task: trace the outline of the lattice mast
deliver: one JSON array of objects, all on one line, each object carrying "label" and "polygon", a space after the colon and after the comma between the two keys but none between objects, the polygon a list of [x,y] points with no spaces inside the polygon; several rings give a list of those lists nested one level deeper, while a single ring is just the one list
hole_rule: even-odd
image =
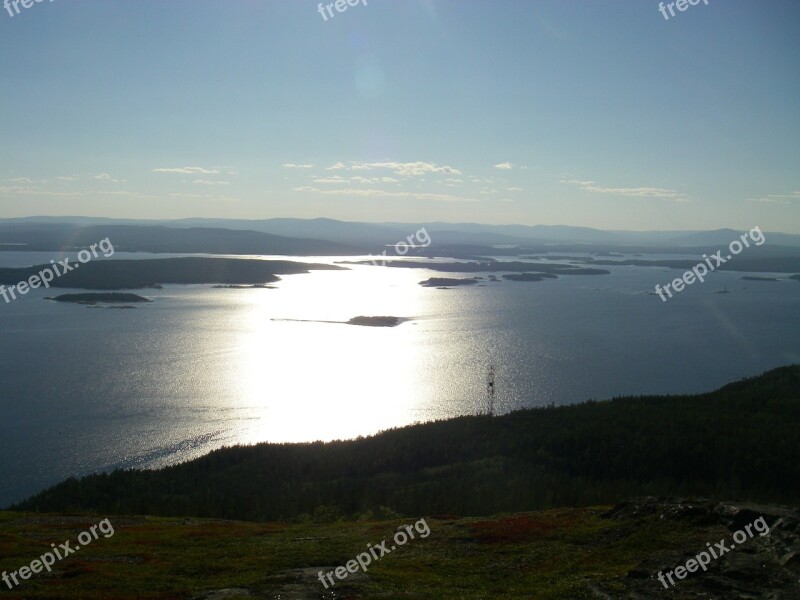
[{"label": "lattice mast", "polygon": [[487,399],[488,413],[490,416],[494,416],[495,394],[495,370],[494,365],[490,365],[487,376]]}]

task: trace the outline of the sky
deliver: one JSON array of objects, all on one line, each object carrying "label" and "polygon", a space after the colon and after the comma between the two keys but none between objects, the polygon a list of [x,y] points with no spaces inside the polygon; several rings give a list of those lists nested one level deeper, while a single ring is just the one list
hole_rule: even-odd
[{"label": "sky", "polygon": [[79,215],[138,219],[320,217],[358,221],[517,223],[639,230],[751,229],[800,233],[800,5],[796,0],[707,0],[662,12],[654,0],[361,0],[341,12],[309,0],[48,0],[0,10],[0,217]]}]

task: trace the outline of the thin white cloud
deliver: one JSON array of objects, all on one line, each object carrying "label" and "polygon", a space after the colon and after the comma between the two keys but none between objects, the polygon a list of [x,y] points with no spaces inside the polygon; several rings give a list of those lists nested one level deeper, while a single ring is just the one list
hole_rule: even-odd
[{"label": "thin white cloud", "polygon": [[286,163],[282,165],[282,168],[287,169],[308,169],[313,168],[313,165],[309,164],[302,164]]},{"label": "thin white cloud", "polygon": [[196,199],[210,199],[225,202],[239,202],[240,199],[220,194],[200,193],[171,193],[167,196],[173,198]]},{"label": "thin white cloud", "polygon": [[126,191],[102,191],[104,192],[98,192],[99,195],[107,196],[106,195],[138,198],[155,199],[159,197],[153,195],[136,192]]},{"label": "thin white cloud", "polygon": [[76,181],[80,178],[77,176],[59,176],[55,178],[60,181]]},{"label": "thin white cloud", "polygon": [[448,202],[470,202],[474,200],[468,198],[447,194],[420,192],[389,191],[376,189],[362,189],[348,189],[323,191],[322,194],[335,195],[350,195],[368,197],[407,198],[421,200],[426,200]]},{"label": "thin white cloud", "polygon": [[35,182],[34,181],[26,177],[20,177],[11,179],[9,180],[13,183],[20,184],[32,184]]},{"label": "thin white cloud", "polygon": [[205,194],[193,193],[171,193],[167,196],[175,198],[201,198],[209,196]]},{"label": "thin white cloud", "polygon": [[515,192],[519,192],[524,191],[523,188],[517,187],[510,187],[505,189],[507,190],[505,191]]},{"label": "thin white cloud", "polygon": [[434,174],[461,175],[461,171],[449,166],[439,166],[433,163],[419,162],[402,163],[394,162],[387,162],[385,163],[372,163],[365,166],[370,168],[381,169],[388,169],[401,176],[417,176],[424,175],[429,173]]},{"label": "thin white cloud", "polygon": [[78,192],[57,192],[41,190],[36,187],[37,186],[29,187],[18,186],[4,187],[0,186],[0,195],[7,196],[42,196],[65,197],[75,197],[82,196],[82,194]]},{"label": "thin white cloud", "polygon": [[327,195],[368,197],[377,198],[402,198],[420,200],[427,200],[439,202],[475,202],[474,199],[447,194],[420,192],[396,191],[389,191],[377,189],[353,188],[330,190],[321,190],[317,188],[307,186],[294,188],[294,191],[303,192],[312,192]]},{"label": "thin white cloud", "polygon": [[434,163],[430,163],[421,161],[401,163],[402,162],[377,162],[369,163],[352,161],[348,164],[338,162],[326,169],[329,170],[338,170],[343,169],[355,171],[388,170],[402,177],[418,176],[429,174],[461,175],[461,171],[449,166],[440,166]]},{"label": "thin white cloud", "polygon": [[127,180],[119,180],[114,178],[110,175],[106,173],[102,173],[94,176],[93,175],[93,179],[110,183],[125,183]]},{"label": "thin white cloud", "polygon": [[219,174],[219,170],[215,169],[208,169],[201,167],[179,167],[177,168],[159,168],[153,169],[153,172],[162,173],[192,174]]},{"label": "thin white cloud", "polygon": [[683,193],[673,189],[668,189],[652,187],[624,188],[613,188],[600,186],[595,181],[573,180],[575,179],[566,180],[562,179],[561,183],[569,184],[578,186],[581,190],[590,192],[625,196],[632,197],[640,197],[663,198],[683,202],[688,201],[688,197]]},{"label": "thin white cloud", "polygon": [[355,183],[365,184],[388,183],[400,183],[400,180],[392,177],[379,177],[367,178],[359,176],[355,176],[350,178],[350,182]]},{"label": "thin white cloud", "polygon": [[363,184],[396,183],[401,183],[398,179],[391,177],[378,177],[368,178],[360,176],[355,176],[347,178],[340,175],[332,175],[324,177],[317,177],[313,179],[313,183],[322,184]]},{"label": "thin white cloud", "polygon": [[773,194],[757,198],[750,198],[749,201],[763,203],[772,203],[789,205],[796,201],[800,201],[800,191],[795,191],[787,194]]},{"label": "thin white cloud", "polygon": [[193,184],[206,185],[229,185],[230,182],[226,181],[216,181],[200,179],[197,179],[192,181]]},{"label": "thin white cloud", "polygon": [[339,175],[333,175],[335,176],[320,177],[313,179],[313,183],[328,184],[348,184],[348,179]]},{"label": "thin white cloud", "polygon": [[504,163],[495,164],[494,167],[495,169],[506,170],[510,170],[514,168],[513,164],[509,162],[502,162]]}]

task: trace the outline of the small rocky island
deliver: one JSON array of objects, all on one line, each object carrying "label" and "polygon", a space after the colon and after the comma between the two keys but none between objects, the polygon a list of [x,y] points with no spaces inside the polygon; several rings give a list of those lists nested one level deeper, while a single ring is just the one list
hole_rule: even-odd
[{"label": "small rocky island", "polygon": [[378,327],[394,327],[409,319],[399,317],[389,316],[358,316],[350,319],[347,324],[352,325]]},{"label": "small rocky island", "polygon": [[419,285],[426,287],[446,288],[455,286],[474,285],[478,283],[481,278],[479,277],[474,277],[472,278],[431,278],[420,282]]},{"label": "small rocky island", "polygon": [[554,279],[558,276],[547,273],[534,273],[527,272],[523,273],[514,273],[501,275],[504,279],[512,281],[531,282],[541,281],[545,279]]},{"label": "small rocky island", "polygon": [[217,285],[213,285],[213,289],[276,289],[276,286],[264,284],[240,285],[242,284],[221,284]]},{"label": "small rocky island", "polygon": [[46,297],[45,300],[50,300],[58,302],[74,303],[94,306],[98,304],[120,304],[143,303],[149,303],[153,301],[133,293],[125,293],[109,292],[107,293],[87,293],[65,294],[54,297]]}]

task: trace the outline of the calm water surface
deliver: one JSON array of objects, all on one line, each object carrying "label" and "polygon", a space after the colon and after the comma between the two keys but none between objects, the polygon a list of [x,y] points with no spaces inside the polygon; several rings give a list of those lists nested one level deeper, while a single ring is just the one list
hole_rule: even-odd
[{"label": "calm water surface", "polygon": [[[120,466],[160,466],[196,457],[226,444],[348,438],[410,423],[479,412],[483,405],[487,365],[496,365],[499,411],[623,395],[706,391],[735,379],[800,360],[800,283],[791,281],[765,283],[741,281],[738,273],[715,273],[705,285],[694,285],[666,303],[644,292],[672,280],[678,272],[662,268],[612,267],[612,275],[567,277],[535,283],[506,282],[446,290],[422,288],[417,282],[438,274],[431,271],[354,266],[350,270],[285,276],[275,289],[245,290],[213,289],[207,285],[171,286],[142,293],[155,301],[132,310],[103,309],[42,301],[65,290],[35,290],[20,300],[0,306],[0,506],[22,498],[64,478]],[[345,321],[357,315],[395,315],[414,319],[395,328],[358,327],[320,321]],[[0,266],[48,263],[54,254],[0,252]],[[301,260],[330,263],[328,257]],[[115,259],[145,257],[116,254]],[[731,293],[718,295],[724,284]]]}]

